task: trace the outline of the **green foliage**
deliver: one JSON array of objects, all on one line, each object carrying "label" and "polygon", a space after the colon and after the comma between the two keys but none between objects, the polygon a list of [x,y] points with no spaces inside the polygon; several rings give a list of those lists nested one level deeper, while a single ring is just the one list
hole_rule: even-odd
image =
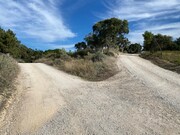
[{"label": "green foliage", "polygon": [[72,57],[77,58],[84,58],[90,54],[95,52],[93,51],[95,50],[90,49],[92,48],[87,47],[87,48],[82,50],[78,50],[73,53],[73,55],[71,55]]},{"label": "green foliage", "polygon": [[85,50],[81,50],[74,52],[73,57],[78,58],[83,58],[88,55],[89,51]]},{"label": "green foliage", "polygon": [[142,46],[140,44],[136,43],[135,44],[131,44],[131,45],[127,47],[127,52],[129,53],[133,53],[131,54],[136,53],[140,53],[142,48]]},{"label": "green foliage", "polygon": [[0,29],[0,52],[3,53],[7,54],[7,53],[11,55],[11,56],[19,61],[24,62],[32,62],[33,60],[38,58],[41,57],[42,53],[42,51],[37,51],[37,50],[35,51],[31,49],[26,47],[25,45],[21,44],[21,43],[16,37],[15,33],[13,31],[9,30],[6,31],[1,28]]},{"label": "green foliage", "polygon": [[47,50],[43,53],[43,57],[48,58],[54,59],[59,58],[63,60],[69,60],[70,58],[70,57],[66,51],[65,49],[55,49],[53,50]]},{"label": "green foliage", "polygon": [[[93,32],[92,32],[84,38],[87,43],[87,48],[91,49],[96,52],[100,51],[103,52],[105,48],[106,49],[108,50],[111,48],[116,48],[118,45],[118,47],[126,45],[128,40],[124,37],[124,35],[129,33],[128,23],[127,20],[122,20],[115,18],[110,18],[112,19],[108,19],[101,21],[100,21],[93,25],[92,30],[93,28]],[[81,49],[79,48],[84,49],[83,47],[78,47],[83,45],[80,44],[82,43],[79,43],[75,45],[75,47],[77,50]],[[85,43],[83,42],[82,42],[83,44]]]},{"label": "green foliage", "polygon": [[[154,38],[155,42],[157,42],[158,46],[155,47],[158,48],[159,46],[160,50],[174,50],[175,48],[174,49],[175,45],[173,41],[173,38],[170,36],[159,34],[155,35]],[[156,50],[158,50],[157,48]]]},{"label": "green foliage", "polygon": [[80,43],[75,44],[75,49],[76,47],[77,51],[83,50],[87,48],[87,46],[85,42],[78,42]]},{"label": "green foliage", "polygon": [[176,39],[175,42],[179,47],[180,45],[180,37]]},{"label": "green foliage", "polygon": [[180,50],[180,37],[178,38],[173,42],[176,44],[176,50]]},{"label": "green foliage", "polygon": [[154,51],[170,50],[180,50],[180,46],[179,44],[180,40],[179,42],[180,39],[178,39],[175,41],[173,41],[173,38],[171,36],[159,34],[155,35],[152,33],[147,31],[143,34],[144,40],[144,50],[147,51],[156,52]]},{"label": "green foliage", "polygon": [[87,43],[88,48],[93,49],[91,50],[95,50],[94,51],[99,49],[98,44],[99,40],[98,42],[98,38],[95,34],[89,33],[84,39]]},{"label": "green foliage", "polygon": [[154,47],[153,40],[154,35],[150,32],[146,31],[143,35],[144,39],[144,50],[147,51],[153,51]]}]

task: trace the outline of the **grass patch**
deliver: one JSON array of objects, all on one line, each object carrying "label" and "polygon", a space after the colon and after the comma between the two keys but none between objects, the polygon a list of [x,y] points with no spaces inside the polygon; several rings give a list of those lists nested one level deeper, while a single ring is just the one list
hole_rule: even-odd
[{"label": "grass patch", "polygon": [[2,96],[7,98],[10,97],[14,89],[13,86],[13,82],[14,80],[17,76],[19,70],[17,62],[12,58],[6,55],[2,54],[0,54],[0,95],[2,95]]},{"label": "grass patch", "polygon": [[164,51],[160,52],[156,52],[154,53],[146,52],[142,53],[141,56],[142,57],[146,59],[150,60],[155,64],[161,67],[175,72],[180,73],[180,51]]},{"label": "grass patch", "polygon": [[66,72],[83,78],[84,79],[92,81],[101,81],[106,79],[114,75],[118,72],[118,68],[116,64],[116,60],[114,57],[110,57],[103,54],[97,53],[95,54],[90,54],[83,58],[75,58],[71,57],[71,58],[65,60],[61,58],[55,59],[44,58],[37,61],[35,62],[40,62],[56,67],[61,70]]}]

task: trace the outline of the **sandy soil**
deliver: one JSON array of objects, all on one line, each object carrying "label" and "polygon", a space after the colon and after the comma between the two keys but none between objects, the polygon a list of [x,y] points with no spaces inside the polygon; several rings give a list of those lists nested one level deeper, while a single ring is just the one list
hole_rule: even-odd
[{"label": "sandy soil", "polygon": [[118,74],[107,80],[100,82],[88,82],[74,76],[69,75],[44,64],[19,64],[21,68],[21,73],[19,77],[18,93],[16,98],[7,111],[7,114],[4,120],[1,124],[0,131],[0,135],[66,135],[146,135],[176,135],[180,134],[180,75],[163,69],[154,65],[154,64],[135,55],[120,55],[118,59],[118,64],[120,71]]}]

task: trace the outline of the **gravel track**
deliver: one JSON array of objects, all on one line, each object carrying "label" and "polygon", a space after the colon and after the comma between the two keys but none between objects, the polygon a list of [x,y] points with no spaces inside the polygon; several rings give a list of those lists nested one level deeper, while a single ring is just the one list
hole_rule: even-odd
[{"label": "gravel track", "polygon": [[120,71],[118,74],[102,82],[91,82],[85,81],[77,77],[64,73],[44,64],[19,64],[21,68],[21,72],[19,76],[18,93],[14,101],[7,111],[7,114],[0,126],[0,134],[3,135],[82,135],[180,135],[180,75],[160,68],[148,61],[141,58],[136,55],[120,55],[117,63],[119,67]]}]

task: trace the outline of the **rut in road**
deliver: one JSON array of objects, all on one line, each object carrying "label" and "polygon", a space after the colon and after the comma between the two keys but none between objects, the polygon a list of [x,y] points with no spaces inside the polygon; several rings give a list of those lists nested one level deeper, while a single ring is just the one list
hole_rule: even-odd
[{"label": "rut in road", "polygon": [[86,135],[91,134],[106,135],[127,135],[125,134],[134,135],[148,135],[156,134],[161,135],[176,135],[180,134],[180,75],[160,68],[152,64],[152,63],[137,56],[131,55],[120,55],[118,59],[119,73],[113,77],[101,82],[91,82],[85,81],[77,77],[64,73],[44,64],[19,64],[21,68],[21,73],[19,77],[19,83],[18,87],[19,95],[9,109],[3,123],[0,128],[1,129],[0,134],[15,135],[19,134],[24,135],[57,135],[70,134],[79,135],[81,134]]}]

